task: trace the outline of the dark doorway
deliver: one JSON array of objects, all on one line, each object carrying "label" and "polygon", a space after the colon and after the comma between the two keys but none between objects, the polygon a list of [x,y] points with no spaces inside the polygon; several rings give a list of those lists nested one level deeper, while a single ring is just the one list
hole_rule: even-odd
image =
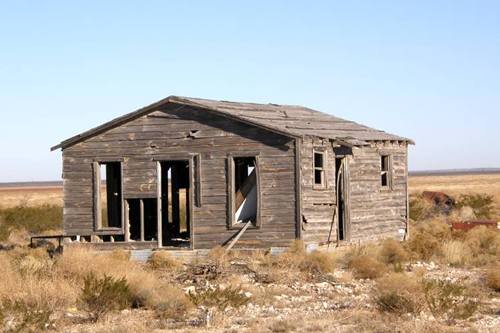
[{"label": "dark doorway", "polygon": [[152,241],[157,240],[157,198],[142,198],[140,199],[127,199],[128,208],[128,212],[130,239],[134,241]]},{"label": "dark doorway", "polygon": [[338,240],[342,241],[346,239],[346,222],[345,215],[346,210],[345,203],[345,165],[346,161],[344,157],[334,159],[335,161],[336,188],[337,215],[337,221],[338,219],[337,230]]},{"label": "dark doorway", "polygon": [[190,200],[190,173],[188,160],[173,160],[171,161],[161,161],[161,202],[162,214],[161,218],[162,222],[162,246],[190,247]]}]

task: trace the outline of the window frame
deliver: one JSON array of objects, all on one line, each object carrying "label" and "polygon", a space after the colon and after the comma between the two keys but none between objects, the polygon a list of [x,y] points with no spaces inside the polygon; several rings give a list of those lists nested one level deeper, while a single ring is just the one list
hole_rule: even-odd
[{"label": "window frame", "polygon": [[[313,189],[318,190],[322,190],[327,189],[327,150],[324,148],[315,147],[314,149],[313,147],[312,162],[312,181]],[[322,160],[323,164],[322,167],[317,167],[316,164],[316,160],[315,155],[317,154],[321,154],[322,156]],[[321,172],[321,180],[322,180],[321,184],[317,184],[316,181],[316,172],[317,170]]]},{"label": "window frame", "polygon": [[236,153],[229,153],[226,160],[227,164],[227,171],[226,175],[227,185],[227,230],[235,230],[242,229],[245,225],[245,223],[237,223],[235,220],[235,209],[234,205],[235,201],[234,195],[235,179],[235,167],[234,158],[254,158],[255,162],[257,201],[257,210],[255,223],[253,223],[247,228],[257,229],[261,229],[261,195],[260,172],[259,152],[238,152]]},{"label": "window frame", "polygon": [[[93,161],[93,204],[94,226],[94,233],[97,235],[110,235],[125,234],[125,201],[123,193],[123,159],[99,159]],[[120,227],[102,227],[102,217],[101,198],[102,194],[101,183],[101,164],[118,163],[120,164],[120,208],[121,212]]]},{"label": "window frame", "polygon": [[[379,165],[380,167],[380,172],[379,176],[380,186],[381,190],[392,190],[393,188],[393,161],[392,154],[384,152],[381,152],[380,155]],[[387,166],[387,170],[383,170],[384,158],[387,158],[386,164]],[[384,174],[386,175],[387,183],[386,185],[383,185],[382,179],[383,179]]]}]

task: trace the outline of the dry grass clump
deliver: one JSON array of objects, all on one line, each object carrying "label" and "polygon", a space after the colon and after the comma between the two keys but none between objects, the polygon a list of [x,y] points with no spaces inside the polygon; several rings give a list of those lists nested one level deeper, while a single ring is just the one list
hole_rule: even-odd
[{"label": "dry grass clump", "polygon": [[355,278],[366,279],[373,279],[381,277],[387,270],[387,267],[382,263],[373,257],[368,255],[360,255],[353,257],[349,264],[349,268],[352,269]]},{"label": "dry grass clump", "polygon": [[158,318],[165,319],[181,319],[185,317],[193,307],[193,304],[185,293],[179,289],[172,286],[163,284],[155,288],[145,300],[145,306],[153,310]]},{"label": "dry grass clump", "polygon": [[383,241],[380,248],[379,252],[379,256],[382,262],[389,264],[400,264],[408,260],[409,256],[407,252],[401,244],[401,243],[393,239],[388,239]]},{"label": "dry grass clump", "polygon": [[423,199],[421,194],[410,197],[409,209],[410,207],[409,215],[412,220],[417,221],[428,219],[436,215],[437,213],[434,205],[426,200]]},{"label": "dry grass clump", "polygon": [[486,274],[485,275],[486,285],[493,290],[497,292],[500,292],[500,264],[498,264],[493,267],[487,270]]},{"label": "dry grass clump", "polygon": [[375,302],[380,311],[398,314],[413,313],[413,314],[418,313],[425,307],[425,299],[421,282],[416,277],[403,273],[393,273],[377,280]]},{"label": "dry grass clump", "polygon": [[[0,253],[0,330],[8,328],[4,325],[8,323],[9,330],[15,332],[36,332],[49,327],[53,324],[50,318],[55,311],[64,309],[74,303],[78,292],[77,287],[65,280],[51,274],[49,269],[40,253],[36,252],[32,255],[25,252],[17,253]],[[23,256],[18,258],[15,254],[22,254]]]},{"label": "dry grass clump", "polygon": [[469,260],[470,254],[469,248],[463,242],[456,240],[446,241],[442,246],[441,251],[444,259],[447,263],[453,266],[461,266]]},{"label": "dry grass clump", "polygon": [[497,262],[500,255],[500,232],[495,229],[488,228],[485,226],[478,226],[467,232],[464,237],[464,241],[470,251],[472,257],[470,260],[473,265],[479,266]]},{"label": "dry grass clump", "polygon": [[172,270],[176,270],[182,266],[180,262],[176,259],[169,253],[166,251],[154,251],[148,260],[148,265],[153,269]]},{"label": "dry grass clump", "polygon": [[441,245],[443,241],[450,240],[452,236],[450,226],[443,221],[437,219],[429,222],[422,222],[415,226],[410,233],[410,239],[406,244],[408,249],[411,253],[411,256],[415,259],[428,260],[435,256],[441,255]]},{"label": "dry grass clump", "polygon": [[269,331],[273,333],[286,333],[296,331],[297,327],[294,323],[289,321],[290,320],[276,320],[271,323],[268,327]]},{"label": "dry grass clump", "polygon": [[321,274],[333,272],[335,265],[335,261],[333,256],[329,253],[318,251],[307,252],[303,241],[297,241],[299,240],[293,242],[292,246],[284,253],[273,258],[272,263],[275,266],[288,270],[294,269],[303,273],[315,275],[316,274]]}]

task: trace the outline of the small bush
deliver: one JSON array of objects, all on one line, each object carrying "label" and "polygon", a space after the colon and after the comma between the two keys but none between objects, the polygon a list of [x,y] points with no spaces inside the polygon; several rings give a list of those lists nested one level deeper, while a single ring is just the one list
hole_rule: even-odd
[{"label": "small bush", "polygon": [[379,254],[380,258],[384,263],[389,264],[399,264],[407,261],[409,257],[407,252],[399,242],[393,239],[387,239],[382,243]]},{"label": "small bush", "polygon": [[387,312],[399,314],[412,313],[419,313],[423,308],[425,304],[422,287],[418,280],[403,273],[394,273],[377,280],[375,302],[379,310],[383,312]]},{"label": "small bush", "polygon": [[472,316],[476,311],[478,307],[478,302],[474,300],[468,295],[466,287],[452,282],[437,280],[428,280],[423,281],[423,285],[426,302],[429,310],[435,318],[443,317],[447,319],[466,319]]},{"label": "small bush", "polygon": [[219,287],[212,289],[207,289],[198,293],[191,292],[188,294],[192,302],[196,305],[203,305],[209,307],[216,307],[221,310],[223,310],[229,307],[237,308],[248,303],[250,298],[245,295],[242,289],[238,287],[233,287],[231,286],[223,289]]},{"label": "small bush", "polygon": [[435,256],[441,255],[441,244],[445,241],[450,240],[452,236],[450,227],[445,222],[438,220],[422,223],[415,227],[410,233],[410,238],[406,245],[409,251],[411,252],[414,259],[428,260]]},{"label": "small bush", "polygon": [[494,208],[494,200],[492,195],[482,194],[463,194],[458,198],[456,205],[458,208],[465,207],[470,207],[473,209],[474,213],[477,218],[482,218],[487,219],[491,218]]},{"label": "small bush", "polygon": [[79,300],[83,309],[89,313],[93,321],[96,321],[105,314],[111,311],[124,309],[130,306],[132,297],[127,282],[125,278],[119,279],[115,279],[109,276],[105,275],[101,278],[96,277],[95,273],[89,273],[84,280],[84,285]]},{"label": "small bush", "polygon": [[488,287],[495,291],[500,292],[500,265],[497,264],[495,267],[490,268],[487,272],[485,277],[486,279],[486,283]]},{"label": "small bush", "polygon": [[313,251],[313,252],[306,254],[302,259],[299,264],[299,268],[301,271],[313,274],[329,273],[333,272],[335,264],[334,259],[330,254],[323,252],[317,251]]},{"label": "small bush", "polygon": [[295,324],[294,326],[294,323],[287,320],[276,320],[271,323],[268,327],[269,330],[273,333],[287,333],[295,331],[297,328]]},{"label": "small bush", "polygon": [[219,245],[214,247],[210,250],[208,254],[208,258],[215,262],[218,265],[222,267],[226,267],[228,264],[228,253],[227,253],[225,248]]},{"label": "small bush", "polygon": [[0,217],[2,222],[0,224],[0,241],[6,241],[12,230],[20,230],[24,229],[33,234],[36,234],[51,230],[61,229],[62,225],[62,207],[53,205],[44,205],[36,207],[19,206],[0,210]]},{"label": "small bush", "polygon": [[151,268],[156,269],[169,269],[167,270],[175,269],[179,268],[181,265],[179,261],[174,258],[166,251],[154,251],[148,260],[148,263]]},{"label": "small bush", "polygon": [[355,277],[365,279],[374,279],[382,276],[386,272],[386,268],[384,264],[372,257],[367,255],[360,255],[353,258],[350,263],[349,266],[353,271]]},{"label": "small bush", "polygon": [[[259,261],[261,267],[265,267],[269,269],[266,276],[271,277],[271,276],[281,275],[281,278],[289,275],[282,272],[277,273],[276,271],[283,271],[301,273],[305,273],[311,275],[329,273],[333,271],[335,264],[335,257],[330,253],[319,251],[313,251],[308,254],[302,241],[294,241],[287,251],[277,256],[267,255],[254,259]],[[296,278],[298,274],[294,274],[294,278]]]}]

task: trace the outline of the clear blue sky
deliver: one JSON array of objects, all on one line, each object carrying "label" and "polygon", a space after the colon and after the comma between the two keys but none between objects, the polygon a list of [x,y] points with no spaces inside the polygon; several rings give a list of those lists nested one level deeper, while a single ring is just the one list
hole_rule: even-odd
[{"label": "clear blue sky", "polygon": [[410,170],[500,166],[500,1],[442,1],[244,1],[0,1],[0,182],[61,179],[61,152],[48,152],[51,146],[68,137],[120,115],[172,94],[228,100],[304,105],[414,139],[418,144],[410,149]]}]

